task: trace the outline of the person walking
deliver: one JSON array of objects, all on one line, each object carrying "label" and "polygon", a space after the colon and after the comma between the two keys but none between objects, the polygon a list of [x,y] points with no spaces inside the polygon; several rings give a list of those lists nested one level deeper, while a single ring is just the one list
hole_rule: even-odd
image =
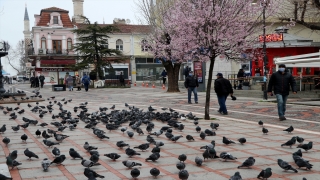
[{"label": "person walking", "polygon": [[184,73],[186,79],[189,75],[189,73],[191,70],[187,65],[185,69],[184,68]]},{"label": "person walking", "polygon": [[36,89],[38,86],[39,88],[39,77],[37,76],[36,75],[34,81]]},{"label": "person walking", "polygon": [[35,77],[33,75],[30,79],[30,83],[31,83],[30,87],[33,88],[35,87]]},{"label": "person walking", "polygon": [[161,74],[163,82],[163,85],[165,85],[167,76],[167,72],[164,70],[166,69],[164,69]]},{"label": "person walking", "polygon": [[89,87],[90,81],[90,77],[85,74],[84,75],[82,79],[82,83],[84,84],[85,90],[87,92]]},{"label": "person walking", "polygon": [[39,77],[41,88],[43,88],[45,78],[43,74],[41,73]]},{"label": "person walking", "polygon": [[229,95],[232,96],[233,94],[233,89],[231,84],[230,81],[224,78],[222,73],[217,73],[216,78],[217,76],[217,78],[214,83],[214,89],[217,95],[219,105],[219,109],[218,112],[223,115],[228,115],[228,112],[226,106],[226,100]]},{"label": "person walking", "polygon": [[188,71],[189,75],[186,79],[184,83],[184,85],[188,90],[188,103],[191,104],[192,104],[191,101],[191,94],[193,91],[194,97],[194,99],[196,104],[198,103],[197,88],[199,85],[197,78],[195,77],[192,71]]},{"label": "person walking", "polygon": [[122,71],[119,76],[120,87],[121,86],[125,86],[125,81]]},{"label": "person walking", "polygon": [[70,74],[66,79],[69,90],[69,91],[73,91],[73,78]]},{"label": "person walking", "polygon": [[243,79],[245,76],[244,70],[243,69],[239,69],[237,76],[239,82],[238,89],[238,90],[242,90],[242,85]]},{"label": "person walking", "polygon": [[81,86],[82,82],[81,84],[81,79],[78,74],[77,76],[76,74],[76,81],[77,91],[81,91]]},{"label": "person walking", "polygon": [[286,120],[285,116],[286,106],[286,102],[289,94],[290,88],[290,86],[293,93],[294,94],[298,93],[297,92],[296,87],[296,82],[294,78],[290,73],[286,71],[286,67],[283,63],[279,65],[279,70],[271,75],[268,85],[268,94],[272,96],[272,89],[276,97],[277,101],[278,111],[279,120],[281,121]]}]

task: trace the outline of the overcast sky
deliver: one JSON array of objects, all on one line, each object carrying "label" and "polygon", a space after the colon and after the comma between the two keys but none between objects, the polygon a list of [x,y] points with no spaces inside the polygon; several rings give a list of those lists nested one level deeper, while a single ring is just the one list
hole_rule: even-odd
[{"label": "overcast sky", "polygon": [[[24,38],[23,32],[24,28],[24,21],[25,3],[27,6],[30,22],[30,29],[34,24],[34,14],[40,14],[41,9],[52,7],[57,7],[63,9],[68,10],[71,19],[73,15],[73,4],[72,0],[0,0],[0,41],[4,40],[9,42],[12,46],[16,47],[17,42]],[[129,19],[131,20],[131,24],[138,24],[137,16],[139,16],[138,10],[135,4],[136,0],[84,0],[84,15],[92,22],[99,21],[97,22],[102,23],[104,18],[106,24],[111,23],[114,18]],[[3,57],[2,60],[5,70],[12,74],[16,74],[16,72],[6,64],[6,63]]]}]

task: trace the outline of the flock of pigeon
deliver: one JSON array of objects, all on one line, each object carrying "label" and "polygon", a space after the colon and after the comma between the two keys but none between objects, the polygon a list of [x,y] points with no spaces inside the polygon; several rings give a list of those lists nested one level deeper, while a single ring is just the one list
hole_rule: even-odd
[{"label": "flock of pigeon", "polygon": [[[113,133],[113,131],[119,131],[131,138],[136,134],[146,136],[146,142],[138,146],[131,148],[130,144],[123,141],[116,142],[116,146],[127,155],[110,152],[102,155],[116,162],[120,157],[124,166],[131,170],[131,177],[136,178],[140,176],[140,169],[135,167],[143,164],[134,161],[135,157],[140,155],[152,147],[151,154],[145,161],[159,161],[161,156],[161,149],[165,148],[165,143],[158,139],[159,136],[165,136],[169,141],[176,142],[184,136],[180,135],[174,135],[175,131],[183,131],[185,126],[182,122],[187,119],[192,120],[195,126],[195,131],[199,133],[199,137],[204,140],[208,136],[215,136],[219,128],[219,123],[211,123],[209,127],[199,127],[200,119],[191,113],[184,115],[170,108],[162,108],[161,113],[150,106],[147,110],[140,109],[125,103],[126,110],[116,110],[115,105],[109,108],[105,107],[100,107],[98,111],[89,112],[87,107],[88,103],[82,103],[73,109],[74,113],[64,109],[62,106],[73,100],[62,99],[58,102],[54,96],[47,99],[47,106],[41,106],[38,102],[34,105],[28,104],[28,111],[38,115],[38,120],[31,119],[24,117],[20,118],[26,123],[11,127],[12,131],[19,132],[21,128],[26,129],[29,125],[36,126],[41,126],[43,130],[38,129],[35,133],[36,138],[43,138],[42,143],[52,151],[53,158],[44,158],[40,164],[44,171],[48,171],[53,164],[62,166],[67,157],[81,160],[81,165],[84,166],[84,175],[90,180],[104,177],[93,170],[95,166],[99,166],[100,154],[98,147],[92,146],[87,142],[82,146],[88,153],[88,157],[83,157],[74,148],[70,147],[69,156],[62,154],[59,149],[59,145],[67,138],[72,138],[72,136],[64,135],[63,132],[66,128],[71,131],[76,130],[78,126],[83,126],[84,128],[91,129],[93,134],[101,140],[110,139],[107,135]],[[215,149],[216,144],[215,140],[210,143],[198,148],[203,149],[203,153],[194,159],[194,165],[200,166],[211,159],[221,158],[224,161],[234,161],[238,159],[228,152],[222,152],[218,154]],[[298,136],[293,136],[290,140],[281,145],[291,147],[298,143],[297,147],[307,151],[312,150],[312,142],[303,145],[304,139]],[[178,156],[178,162],[176,166],[179,171],[178,175],[180,179],[188,179],[189,175],[188,171],[185,169],[187,157],[184,153]],[[292,155],[294,162],[299,168],[304,168],[311,171],[312,165],[309,161],[302,157],[302,152],[300,149]],[[24,109],[0,106],[4,114],[10,116],[9,120],[14,120],[24,113]],[[13,169],[21,164],[18,160],[17,150],[12,150],[6,158],[7,165]],[[285,160],[278,159],[278,166],[286,171],[290,170],[296,173],[299,172]],[[3,123],[0,132],[3,138],[2,142],[10,149],[10,137],[5,136],[7,128]],[[237,168],[249,168],[255,165],[255,161],[254,157],[249,157]],[[257,178],[267,179],[272,176],[272,171],[269,167],[264,169],[258,174]],[[24,152],[25,156],[30,159],[34,158],[38,159],[37,154],[26,148]],[[151,176],[156,177],[160,175],[160,171],[157,167],[150,169]],[[235,142],[223,136],[222,143],[226,145],[235,144]],[[51,116],[52,120],[49,125],[41,120],[45,115]],[[155,125],[153,121],[160,121],[166,125],[159,129],[155,129]],[[242,178],[239,172],[236,172],[229,180],[241,180]],[[24,133],[21,137],[22,143],[28,143],[28,136]],[[268,134],[268,130],[263,126],[263,122],[259,121],[263,134]],[[239,138],[239,143],[243,145],[247,142],[246,138]],[[186,135],[187,141],[195,141],[194,137],[190,135]],[[295,129],[291,126],[283,131],[291,132]],[[54,108],[59,110],[59,114],[53,114]],[[0,179],[10,179],[1,174],[0,174]],[[103,123],[106,129],[101,129]],[[40,96],[38,91],[35,96]],[[46,126],[55,127],[50,129]]]}]

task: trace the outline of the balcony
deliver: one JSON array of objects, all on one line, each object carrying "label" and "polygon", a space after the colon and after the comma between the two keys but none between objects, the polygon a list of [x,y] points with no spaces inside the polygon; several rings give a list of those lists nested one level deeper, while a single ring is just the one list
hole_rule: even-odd
[{"label": "balcony", "polygon": [[74,51],[72,50],[65,49],[61,50],[51,49],[38,49],[37,53],[36,51],[35,53],[34,49],[29,49],[28,51],[28,55],[40,55],[44,56],[48,55],[52,56],[69,55],[74,55]]}]

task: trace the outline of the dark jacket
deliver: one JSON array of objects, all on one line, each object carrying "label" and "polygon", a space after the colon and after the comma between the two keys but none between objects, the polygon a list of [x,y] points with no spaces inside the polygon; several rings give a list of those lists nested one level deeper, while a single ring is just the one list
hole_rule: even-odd
[{"label": "dark jacket", "polygon": [[123,75],[119,75],[119,81],[121,82],[125,82],[124,76]]},{"label": "dark jacket", "polygon": [[197,78],[194,76],[188,76],[185,80],[184,85],[186,88],[191,87],[198,87],[199,85]]},{"label": "dark jacket", "polygon": [[[90,77],[86,75],[84,75],[82,79],[82,83],[86,85],[90,84]],[[86,82],[86,80],[87,80],[87,81]]]},{"label": "dark jacket", "polygon": [[190,68],[187,68],[187,66],[184,70],[184,74],[185,76],[189,76]]},{"label": "dark jacket", "polygon": [[214,85],[214,89],[217,95],[228,95],[233,93],[233,89],[231,84],[230,81],[222,77],[217,79],[216,78]]},{"label": "dark jacket", "polygon": [[294,78],[290,73],[286,72],[283,75],[280,71],[273,73],[269,81],[268,88],[268,92],[272,92],[273,89],[275,95],[276,94],[289,95],[290,87],[291,85],[291,90],[294,92],[296,92],[296,83]]},{"label": "dark jacket", "polygon": [[241,72],[240,70],[237,75],[237,78],[245,77],[245,75],[244,71]]},{"label": "dark jacket", "polygon": [[164,70],[161,74],[161,76],[166,78],[167,76],[167,72],[165,71]]},{"label": "dark jacket", "polygon": [[46,78],[42,75],[40,75],[39,78],[40,81],[44,81],[45,79]]}]

